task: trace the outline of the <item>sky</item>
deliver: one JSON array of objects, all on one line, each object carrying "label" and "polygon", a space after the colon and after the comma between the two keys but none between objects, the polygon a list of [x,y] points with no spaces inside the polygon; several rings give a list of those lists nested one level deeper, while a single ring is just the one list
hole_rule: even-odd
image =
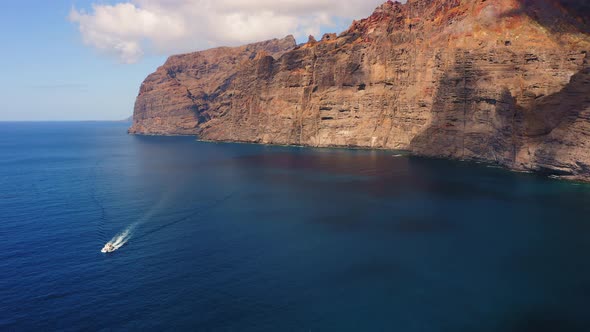
[{"label": "sky", "polygon": [[140,84],[146,76],[162,64],[169,55],[196,51],[218,46],[230,46],[283,37],[292,33],[300,43],[306,41],[309,33],[319,38],[325,32],[340,32],[346,29],[353,20],[368,16],[383,0],[281,0],[126,0],[116,1],[94,0],[38,0],[0,1],[0,4],[0,70],[1,75],[0,86],[0,121],[67,121],[90,120],[121,120],[131,115]]}]

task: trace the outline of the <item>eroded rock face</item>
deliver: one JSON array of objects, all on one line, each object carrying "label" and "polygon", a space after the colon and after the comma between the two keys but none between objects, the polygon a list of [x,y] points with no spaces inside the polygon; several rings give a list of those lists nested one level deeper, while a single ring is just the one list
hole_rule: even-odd
[{"label": "eroded rock face", "polygon": [[216,102],[222,94],[226,94],[229,87],[241,68],[260,62],[266,57],[279,57],[286,52],[296,47],[296,41],[292,35],[285,38],[273,40],[232,48],[226,47],[216,48],[201,52],[172,56],[154,73],[148,76],[142,84],[135,105],[133,126],[129,129],[129,133],[160,135],[194,135],[198,133],[199,126],[209,121],[213,117],[227,112],[226,105],[220,105]]},{"label": "eroded rock face", "polygon": [[588,7],[569,0],[411,0],[406,4],[388,1],[366,19],[353,23],[349,29],[339,35],[326,34],[317,42],[313,37],[304,45],[296,46],[293,37],[235,48],[225,48],[172,57],[143,83],[136,104],[132,133],[155,134],[194,134],[204,139],[318,146],[340,146],[403,149],[422,155],[491,161],[518,170],[534,170],[590,181],[590,37],[588,27]]}]

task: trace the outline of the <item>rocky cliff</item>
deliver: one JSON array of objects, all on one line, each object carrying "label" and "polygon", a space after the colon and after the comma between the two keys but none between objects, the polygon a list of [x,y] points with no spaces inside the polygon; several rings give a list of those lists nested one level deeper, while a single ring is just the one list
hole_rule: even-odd
[{"label": "rocky cliff", "polygon": [[590,180],[590,10],[584,2],[569,0],[410,0],[405,4],[388,1],[367,18],[353,23],[349,29],[339,35],[327,34],[317,42],[312,36],[306,44],[296,46],[292,37],[234,48],[223,48],[172,57],[142,84],[136,104],[131,133],[150,134],[188,134],[211,140],[303,145],[404,149],[420,155],[490,161],[516,170],[533,170],[575,179]]}]

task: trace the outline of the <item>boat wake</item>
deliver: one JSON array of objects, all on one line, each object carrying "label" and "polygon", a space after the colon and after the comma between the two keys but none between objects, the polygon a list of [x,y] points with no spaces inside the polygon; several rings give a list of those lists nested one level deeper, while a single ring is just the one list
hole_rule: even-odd
[{"label": "boat wake", "polygon": [[[158,203],[138,220],[116,235],[109,241],[105,245],[101,250],[102,253],[111,253],[122,247],[127,243],[128,243],[133,236],[136,228],[152,218],[162,207],[168,199],[169,195],[165,195]],[[142,232],[136,239],[140,239],[151,234],[158,232],[166,228],[204,214],[222,204],[233,196],[233,193],[232,193],[222,198],[218,199],[207,205],[196,207],[193,211],[182,217],[163,224],[158,226],[154,229]]]},{"label": "boat wake", "polygon": [[109,241],[105,245],[101,250],[102,253],[111,253],[117,250],[125,245],[131,238],[136,228],[140,225],[154,216],[166,203],[171,195],[169,191],[168,193],[163,195],[157,203],[150,209],[138,220],[130,225],[125,229],[116,235]]},{"label": "boat wake", "polygon": [[108,242],[105,245],[101,250],[102,253],[109,253],[113,252],[117,250],[126,244],[131,238],[134,230],[138,223],[134,223],[126,229],[120,233],[116,235]]}]

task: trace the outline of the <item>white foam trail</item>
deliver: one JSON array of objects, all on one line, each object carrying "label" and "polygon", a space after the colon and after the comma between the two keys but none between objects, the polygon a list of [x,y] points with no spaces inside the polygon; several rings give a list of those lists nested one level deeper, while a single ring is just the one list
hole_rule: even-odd
[{"label": "white foam trail", "polygon": [[116,235],[109,241],[106,243],[105,248],[109,243],[112,247],[111,253],[117,250],[126,244],[132,237],[135,229],[140,225],[153,217],[160,209],[168,199],[170,196],[170,191],[161,197],[161,199],[138,220],[130,225],[121,232]]},{"label": "white foam trail", "polygon": [[109,242],[113,247],[114,249],[113,251],[117,250],[127,243],[130,239],[137,224],[138,223],[134,223],[126,229],[112,238]]}]

